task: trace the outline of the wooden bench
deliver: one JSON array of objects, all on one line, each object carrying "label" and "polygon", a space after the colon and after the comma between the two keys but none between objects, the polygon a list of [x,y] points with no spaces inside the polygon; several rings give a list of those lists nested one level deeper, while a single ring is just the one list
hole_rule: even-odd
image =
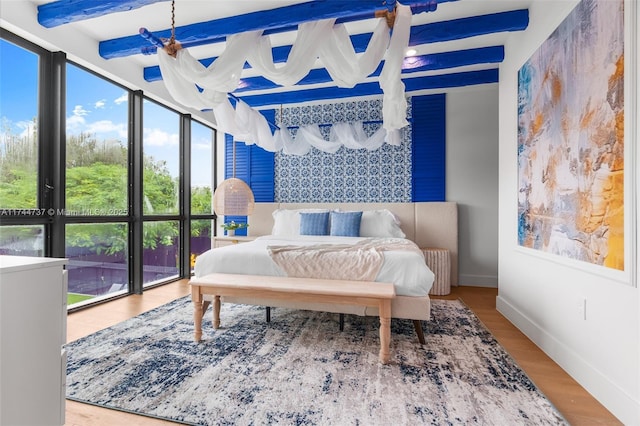
[{"label": "wooden bench", "polygon": [[213,295],[213,326],[216,330],[220,324],[220,296],[238,296],[311,302],[378,307],[380,319],[380,345],[379,360],[385,365],[389,360],[391,301],[395,296],[394,284],[374,282],[285,277],[260,276],[233,274],[214,273],[202,277],[192,278],[190,282],[194,307],[195,341],[200,342],[202,335],[202,320],[203,314],[210,302],[204,300],[204,295]]}]

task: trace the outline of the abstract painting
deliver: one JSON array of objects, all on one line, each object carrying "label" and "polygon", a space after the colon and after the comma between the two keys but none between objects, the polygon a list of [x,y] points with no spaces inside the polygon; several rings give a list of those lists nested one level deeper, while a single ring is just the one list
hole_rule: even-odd
[{"label": "abstract painting", "polygon": [[625,267],[624,162],[624,5],[622,0],[582,0],[561,24],[521,68],[518,73],[518,233],[519,245],[563,257],[623,271]]}]

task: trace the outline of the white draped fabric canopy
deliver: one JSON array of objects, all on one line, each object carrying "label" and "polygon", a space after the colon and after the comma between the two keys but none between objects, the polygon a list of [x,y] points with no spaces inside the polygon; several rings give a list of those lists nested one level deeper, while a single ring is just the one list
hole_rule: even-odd
[{"label": "white draped fabric canopy", "polygon": [[[212,108],[221,130],[248,144],[256,144],[268,151],[282,151],[289,154],[304,155],[313,147],[326,152],[335,152],[342,146],[353,149],[377,149],[385,142],[395,145],[400,145],[399,130],[407,125],[406,114],[407,105],[404,93],[404,85],[400,77],[403,58],[408,44],[411,21],[411,8],[397,3],[394,27],[391,35],[385,19],[381,17],[364,54],[357,55],[344,25],[335,25],[335,18],[299,24],[297,37],[285,64],[278,66],[273,62],[271,40],[260,31],[246,32],[228,37],[225,51],[207,68],[189,54],[188,49],[179,49],[175,58],[158,48],[159,64],[166,87],[177,102],[201,110]],[[350,88],[363,81],[384,61],[379,83],[383,93],[383,125],[373,136],[366,137],[361,123],[337,123],[332,126],[330,141],[323,140],[317,124],[300,128],[294,141],[287,129],[277,129],[273,135],[264,116],[241,101],[237,101],[235,110],[227,96],[238,87],[245,61],[263,76],[282,86],[293,86],[310,72],[318,58],[338,86]]]}]

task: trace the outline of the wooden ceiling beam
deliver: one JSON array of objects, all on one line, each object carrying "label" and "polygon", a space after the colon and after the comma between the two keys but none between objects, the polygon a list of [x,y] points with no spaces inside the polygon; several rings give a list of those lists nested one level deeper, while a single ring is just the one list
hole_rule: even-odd
[{"label": "wooden ceiling beam", "polygon": [[[402,78],[410,78],[409,74],[421,72],[449,69],[464,66],[494,64],[504,61],[504,46],[493,46],[487,47],[432,54],[405,58],[402,70]],[[280,86],[263,77],[250,77],[241,79],[239,87],[232,93],[239,95],[244,92],[275,89]],[[312,71],[295,85],[298,86],[328,83],[333,81],[325,68],[311,70]],[[381,72],[383,63],[368,77],[378,77]]]},{"label": "wooden ceiling beam", "polygon": [[[223,18],[215,20],[177,27],[175,31],[177,40],[185,47],[192,47],[200,45],[222,42],[230,35],[250,31],[263,30],[265,34],[295,31],[298,24],[324,19],[337,18],[337,22],[347,22],[374,18],[375,11],[386,8],[385,3],[378,0],[316,0],[309,2],[296,4],[289,6]],[[144,53],[155,53],[155,47],[152,46],[138,34],[102,41],[99,44],[99,55],[106,59],[119,58]],[[435,10],[438,3],[458,0],[403,0],[402,4],[411,6],[413,14]],[[155,37],[168,39],[171,34],[171,29],[153,32]]]},{"label": "wooden ceiling beam", "polygon": [[[412,27],[410,35],[409,45],[414,46],[445,41],[456,40],[482,35],[511,31],[521,31],[527,29],[529,22],[529,16],[527,8],[518,10],[509,11],[433,23]],[[364,34],[352,35],[351,39],[354,49],[357,53],[364,52],[368,44],[372,34]],[[288,45],[272,48],[273,61],[277,63],[286,61],[292,46]],[[157,81],[162,79],[158,65],[144,68],[144,78],[148,81]],[[213,57],[200,60],[207,67],[217,58]]]},{"label": "wooden ceiling beam", "polygon": [[47,28],[51,28],[62,25],[103,16],[113,13],[130,11],[136,9],[159,2],[170,1],[168,0],[112,0],[92,1],[64,0],[59,0],[48,3],[38,5],[37,10],[38,10],[37,17],[39,24]]},{"label": "wooden ceiling beam", "polygon": [[[328,87],[267,94],[244,96],[238,96],[238,98],[255,108],[334,99],[353,98],[367,96],[382,95],[382,91],[377,82],[369,82],[359,84],[352,88]],[[484,70],[463,72],[432,76],[425,76],[417,78],[410,78],[402,80],[405,85],[405,92],[409,97],[414,92],[425,90],[467,86],[485,84],[498,83],[499,72],[497,68]]]}]

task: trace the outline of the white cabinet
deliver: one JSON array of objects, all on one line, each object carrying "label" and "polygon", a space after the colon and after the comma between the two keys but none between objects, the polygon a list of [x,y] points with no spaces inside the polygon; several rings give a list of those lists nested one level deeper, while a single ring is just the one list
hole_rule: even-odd
[{"label": "white cabinet", "polygon": [[63,348],[66,338],[67,271],[63,269],[68,259],[62,259],[10,256],[0,256],[0,425],[63,425],[65,417],[66,354]]}]

